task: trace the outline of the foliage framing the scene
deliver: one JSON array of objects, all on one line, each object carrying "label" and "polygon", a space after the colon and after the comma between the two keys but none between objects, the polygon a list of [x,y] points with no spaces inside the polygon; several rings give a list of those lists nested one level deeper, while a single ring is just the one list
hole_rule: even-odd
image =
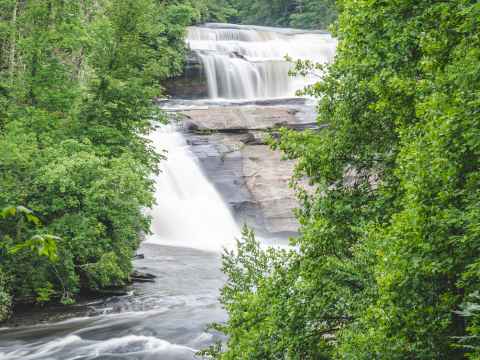
[{"label": "foliage framing the scene", "polygon": [[47,301],[55,297],[69,303],[79,291],[124,284],[130,277],[131,259],[139,243],[139,233],[148,232],[149,220],[141,210],[153,204],[153,186],[151,174],[156,171],[159,159],[144,136],[151,130],[151,120],[160,118],[153,99],[162,95],[162,80],[183,71],[185,28],[201,15],[188,1],[126,0],[38,0],[32,1],[0,0],[0,208],[31,209],[27,216],[39,220],[33,223],[23,220],[25,213],[0,218],[0,320],[6,317],[12,302]]}]

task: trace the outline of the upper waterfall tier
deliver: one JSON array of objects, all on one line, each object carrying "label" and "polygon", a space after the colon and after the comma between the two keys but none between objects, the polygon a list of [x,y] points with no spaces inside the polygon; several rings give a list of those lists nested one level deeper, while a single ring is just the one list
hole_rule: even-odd
[{"label": "upper waterfall tier", "polygon": [[320,63],[330,62],[335,55],[336,41],[328,33],[316,32],[307,32],[289,29],[281,29],[262,27],[252,27],[223,24],[209,24],[199,27],[190,27],[188,31],[187,43],[191,50],[195,52],[202,61],[208,84],[210,98],[241,99],[258,99],[287,97],[294,96],[296,91],[318,79],[294,77],[288,76],[291,65],[285,59],[286,55],[294,59],[310,60]]}]

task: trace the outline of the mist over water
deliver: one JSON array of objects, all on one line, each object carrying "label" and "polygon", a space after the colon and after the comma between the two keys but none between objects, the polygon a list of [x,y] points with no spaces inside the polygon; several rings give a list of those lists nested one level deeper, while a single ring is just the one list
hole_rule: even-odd
[{"label": "mist over water", "polygon": [[187,39],[188,47],[201,59],[208,83],[209,97],[213,99],[243,99],[247,100],[286,97],[293,97],[296,91],[319,80],[314,77],[294,77],[288,75],[292,65],[285,60],[286,54],[293,59],[309,60],[319,63],[327,63],[333,59],[336,47],[336,40],[326,33],[316,32],[307,33],[296,30],[261,27],[236,26],[230,27],[220,24],[212,24],[204,26],[189,28]]}]

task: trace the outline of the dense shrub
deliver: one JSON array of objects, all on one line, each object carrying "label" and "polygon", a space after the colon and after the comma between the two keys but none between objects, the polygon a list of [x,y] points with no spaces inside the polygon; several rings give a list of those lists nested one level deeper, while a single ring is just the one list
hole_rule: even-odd
[{"label": "dense shrub", "polygon": [[[151,130],[151,121],[160,117],[152,98],[162,95],[162,80],[183,70],[185,28],[199,13],[187,2],[168,2],[153,0],[43,1],[0,0],[0,209],[21,205],[31,210],[39,219],[38,223],[29,224],[20,213],[0,221],[0,313],[5,315],[11,293],[14,301],[47,301],[54,298],[70,303],[78,291],[124,284],[130,277],[131,259],[139,243],[139,234],[149,230],[149,220],[142,211],[154,203],[152,175],[156,170],[159,159],[144,136]],[[33,246],[22,246],[45,234],[55,234],[55,260],[43,255],[40,242]]]}]

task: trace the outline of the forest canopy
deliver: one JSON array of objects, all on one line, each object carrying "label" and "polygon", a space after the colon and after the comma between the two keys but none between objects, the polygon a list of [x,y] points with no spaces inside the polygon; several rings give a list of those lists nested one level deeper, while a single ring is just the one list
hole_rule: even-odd
[{"label": "forest canopy", "polygon": [[201,0],[196,2],[196,6],[200,8],[203,15],[201,20],[228,22],[243,24],[311,29],[325,30],[336,20],[337,14],[337,8],[334,0]]}]

